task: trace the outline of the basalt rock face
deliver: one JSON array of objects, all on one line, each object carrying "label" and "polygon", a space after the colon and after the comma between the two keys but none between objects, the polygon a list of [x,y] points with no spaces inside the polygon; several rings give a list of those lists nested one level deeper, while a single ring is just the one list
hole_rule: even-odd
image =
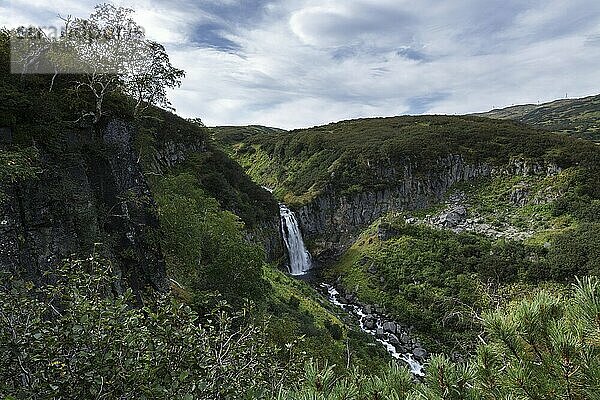
[{"label": "basalt rock face", "polygon": [[[138,137],[138,131],[131,124],[118,120],[111,120],[101,131],[93,133],[86,129],[65,133],[67,139],[60,143],[60,150],[39,148],[40,172],[36,179],[0,184],[0,269],[19,273],[36,282],[44,282],[45,273],[67,258],[87,258],[91,253],[109,260],[115,271],[123,277],[118,291],[127,286],[138,292],[147,286],[159,291],[168,291],[170,286],[161,249],[157,208],[145,176],[149,174],[162,175],[183,162],[193,153],[202,153],[208,150],[207,139],[203,135],[178,137],[166,131],[161,133],[151,148],[140,151],[133,144]],[[262,222],[248,232],[248,239],[262,245],[269,259],[276,260],[283,255],[278,214]],[[10,149],[11,143],[2,144]]]},{"label": "basalt rock face", "polygon": [[485,163],[468,162],[461,155],[448,155],[427,168],[419,168],[415,165],[384,169],[379,173],[384,174],[389,183],[387,188],[344,195],[330,191],[321,195],[309,204],[299,209],[297,213],[304,236],[308,239],[310,249],[318,263],[326,263],[336,258],[354,241],[359,230],[369,225],[378,218],[390,211],[416,210],[425,208],[441,200],[444,195],[454,184],[499,175],[545,175],[557,173],[560,169],[552,164],[518,158],[513,159],[506,166],[495,166]]},{"label": "basalt rock face", "polygon": [[86,257],[93,253],[109,259],[117,271],[121,273],[125,283],[137,291],[149,285],[159,291],[168,290],[169,285],[157,235],[158,223],[156,208],[132,145],[134,129],[122,122],[113,120],[103,129],[99,138],[89,139],[90,135],[82,134],[81,138],[68,144],[68,152],[62,153],[40,150],[41,174],[35,179],[5,185],[1,188],[6,200],[0,205],[0,269],[22,273],[34,281],[43,281],[45,272],[53,268],[65,258],[76,257]]},{"label": "basalt rock face", "polygon": [[263,247],[268,262],[274,262],[280,260],[284,255],[284,248],[281,233],[281,224],[278,214],[269,220],[261,222],[255,227],[247,232],[246,239]]},{"label": "basalt rock face", "polygon": [[95,193],[102,195],[112,211],[107,214],[106,228],[109,235],[116,237],[115,249],[127,275],[128,280],[136,290],[149,284],[156,289],[163,291],[168,289],[168,281],[166,275],[166,265],[161,253],[160,244],[156,234],[159,224],[155,203],[143,174],[142,169],[132,145],[134,130],[126,124],[119,121],[112,121],[107,127],[103,136],[104,143],[109,150],[107,158],[108,164],[108,173],[101,177],[100,183],[107,180],[113,184],[113,192],[106,196],[95,186]]}]

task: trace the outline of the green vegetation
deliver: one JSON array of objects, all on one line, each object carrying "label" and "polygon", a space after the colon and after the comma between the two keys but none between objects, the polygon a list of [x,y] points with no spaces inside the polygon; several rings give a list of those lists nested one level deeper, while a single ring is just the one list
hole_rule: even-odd
[{"label": "green vegetation", "polygon": [[[545,162],[559,166],[563,170],[551,175],[512,176],[496,174],[491,178],[465,182],[453,186],[447,196],[461,192],[470,217],[477,217],[493,228],[509,227],[533,234],[523,242],[495,239],[472,233],[457,234],[422,226],[405,225],[403,216],[388,216],[367,229],[336,265],[323,269],[322,275],[332,281],[341,275],[343,286],[365,303],[383,305],[398,321],[415,326],[429,350],[467,354],[472,352],[482,328],[477,316],[513,298],[548,287],[560,291],[577,275],[596,274],[598,270],[598,208],[600,180],[600,149],[590,143],[528,127],[519,123],[471,117],[424,116],[368,119],[342,122],[314,128],[286,132],[264,129],[236,128],[214,128],[214,136],[256,181],[276,188],[276,195],[288,203],[299,205],[309,203],[321,194],[338,196],[393,187],[403,180],[405,166],[411,165],[413,176],[436,174],[438,159],[457,154],[472,164],[485,163],[495,167],[505,166],[514,159]],[[430,208],[416,211],[414,215],[420,217],[440,211],[441,205],[433,204]],[[379,240],[377,230],[383,226],[393,233],[388,241]]]},{"label": "green vegetation", "polygon": [[501,119],[510,119],[522,122],[551,131],[589,139],[596,141],[600,141],[600,126],[599,122],[600,116],[600,95],[596,95],[578,99],[565,99],[539,105],[532,104],[515,106],[502,109],[498,109],[476,115],[490,118]]},{"label": "green vegetation", "polygon": [[[597,275],[600,271],[600,226],[598,222],[597,199],[592,198],[581,177],[585,170],[573,168],[552,176],[503,176],[456,185],[447,197],[461,194],[462,203],[468,205],[468,218],[476,216],[491,226],[506,225],[533,232],[533,236],[523,241],[495,238],[467,232],[455,233],[426,225],[406,224],[404,214],[390,214],[371,224],[337,263],[323,271],[324,277],[333,280],[340,276],[345,289],[356,293],[361,301],[371,304],[382,304],[397,321],[414,326],[426,347],[434,352],[470,354],[482,329],[478,316],[485,311],[544,287],[561,292],[576,276]],[[512,203],[511,194],[515,188],[526,188],[527,195],[521,204]],[[419,218],[438,212],[440,206],[413,213]]]},{"label": "green vegetation", "polygon": [[[548,273],[544,259],[546,251],[543,247],[536,247],[513,241],[497,241],[470,233],[457,234],[428,227],[405,224],[402,217],[388,217],[375,224],[359,238],[337,265],[324,273],[332,277],[341,276],[343,285],[350,290],[355,291],[361,300],[369,304],[382,304],[398,321],[414,326],[428,349],[437,352],[468,354],[477,340],[480,328],[477,317],[482,311],[496,306],[498,296],[504,302],[534,288],[533,284]],[[393,232],[393,238],[383,241],[375,233],[382,229]]]},{"label": "green vegetation", "polygon": [[[140,83],[130,76],[99,76],[97,81],[81,86],[86,76],[9,75],[9,34],[0,31],[0,128],[10,130],[12,141],[0,147],[0,188],[27,189],[44,200],[42,209],[60,223],[67,221],[82,260],[51,266],[34,284],[17,274],[0,273],[0,398],[82,398],[401,399],[595,398],[599,390],[600,284],[595,276],[570,287],[575,277],[600,274],[600,150],[596,145],[512,122],[475,117],[430,116],[365,119],[288,132],[259,126],[206,128],[199,120],[185,120],[151,105],[167,106],[164,89],[177,85],[183,72],[172,69],[160,44],[153,48],[169,75]],[[403,364],[391,363],[384,349],[358,330],[354,321],[304,282],[292,278],[267,263],[264,250],[247,239],[277,219],[277,201],[244,173],[244,168],[257,182],[275,188],[278,197],[293,205],[305,204],[324,193],[340,196],[398,186],[408,167],[415,176],[433,176],[439,169],[438,159],[460,154],[468,163],[503,166],[516,158],[554,163],[563,170],[553,176],[500,176],[456,185],[452,190],[463,193],[471,211],[490,223],[534,230],[534,235],[523,242],[497,239],[471,233],[459,233],[406,223],[403,216],[391,213],[368,227],[338,263],[321,271],[367,303],[382,305],[397,321],[412,326],[428,351],[444,353],[428,360],[424,382],[415,382]],[[135,205],[160,221],[154,227],[140,226],[165,260],[172,293],[124,289],[118,263],[87,256],[95,243],[105,243],[101,253],[127,263],[136,257],[130,244],[120,245],[106,226],[128,215],[113,215],[117,205]],[[133,157],[142,168],[149,190],[111,193],[111,149],[102,138],[108,123],[120,121],[132,132]],[[100,6],[90,22],[103,27],[115,17],[119,23],[128,21],[130,10]],[[94,93],[94,86],[109,81],[106,93]],[[523,202],[512,197],[520,190],[529,194]],[[449,361],[458,352],[465,362]],[[573,128],[591,133],[591,126]],[[439,210],[438,204],[420,214]]]},{"label": "green vegetation", "polygon": [[[583,165],[598,169],[600,152],[594,145],[532,128],[518,123],[474,117],[420,116],[351,120],[308,129],[283,132],[272,130],[249,131],[241,128],[237,135],[232,133],[230,128],[224,131],[214,128],[214,135],[257,181],[265,184],[276,185],[276,193],[287,202],[306,203],[322,192],[327,191],[343,194],[379,189],[391,186],[404,178],[404,166],[410,165],[415,174],[435,173],[438,159],[450,155],[462,155],[468,162],[484,162],[496,166],[505,165],[514,157],[549,161],[565,168],[576,165]],[[596,184],[597,178],[590,177]]]},{"label": "green vegetation", "polygon": [[95,259],[83,261],[71,261],[51,273],[51,285],[37,287],[4,273],[0,273],[0,397],[8,399],[26,398],[49,399],[78,397],[83,398],[159,399],[170,398],[193,399],[221,398],[232,399],[271,398],[281,385],[298,379],[299,369],[294,366],[299,362],[293,349],[272,347],[267,339],[264,322],[248,322],[247,313],[233,310],[222,303],[216,305],[205,314],[201,314],[165,295],[149,294],[143,308],[132,307],[135,299],[130,291],[118,296],[111,295],[115,282],[108,265]]},{"label": "green vegetation", "polygon": [[526,399],[597,399],[600,388],[600,326],[597,319],[600,314],[600,283],[596,277],[580,280],[565,297],[545,291],[513,303],[502,309],[483,315],[484,332],[475,357],[464,363],[454,363],[444,356],[435,356],[430,360],[425,381],[411,388],[407,374],[392,367],[384,375],[366,377],[356,373],[338,377],[327,367],[322,368],[308,367],[306,373],[306,382],[299,383],[296,389],[281,395],[281,399],[317,399],[330,400],[353,399],[437,399],[476,400],[521,398]]},{"label": "green vegetation", "polygon": [[159,217],[161,225],[162,244],[169,268],[169,274],[186,287],[193,288],[198,291],[218,292],[231,302],[237,299],[245,298],[258,300],[265,295],[266,283],[262,278],[262,267],[264,260],[264,254],[258,246],[248,243],[244,240],[241,222],[233,213],[221,209],[218,202],[205,194],[195,178],[190,175],[182,174],[176,176],[166,177],[157,184],[154,190],[159,207]]},{"label": "green vegetation", "polygon": [[327,361],[333,364],[343,365],[350,352],[355,365],[374,370],[386,362],[387,356],[384,350],[369,348],[370,340],[354,328],[350,328],[335,315],[336,310],[304,282],[298,281],[264,263],[264,252],[256,245],[246,242],[243,235],[243,224],[237,216],[220,208],[219,203],[204,192],[196,178],[192,174],[183,173],[176,175],[163,177],[152,186],[158,204],[161,227],[161,245],[167,261],[168,273],[176,282],[173,290],[184,300],[197,304],[212,303],[215,299],[222,299],[237,307],[242,307],[250,299],[255,306],[253,312],[256,319],[271,319],[266,333],[274,346],[283,346],[302,337],[296,348],[308,356]]},{"label": "green vegetation", "polygon": [[52,285],[37,287],[3,273],[0,277],[0,396],[7,399],[28,398],[69,398],[74,394],[89,398],[280,399],[368,400],[373,399],[485,399],[514,398],[537,399],[550,398],[580,400],[595,399],[600,388],[600,281],[596,278],[583,278],[564,295],[543,291],[483,315],[484,330],[474,358],[462,363],[455,363],[443,356],[435,356],[430,360],[424,382],[414,382],[405,368],[392,363],[379,372],[354,370],[338,371],[330,364],[305,360],[293,344],[280,348],[272,346],[265,335],[265,325],[248,318],[248,314],[236,313],[221,303],[206,314],[201,314],[167,296],[152,294],[143,308],[131,307],[132,293],[116,296],[111,295],[114,281],[106,264],[92,258],[85,261],[71,261],[52,272]]},{"label": "green vegetation", "polygon": [[12,151],[0,152],[0,205],[5,199],[5,195],[2,191],[2,185],[7,185],[12,183],[30,179],[36,179],[39,172],[41,172],[38,159],[39,155],[36,149],[32,147],[26,147],[28,148],[16,149]]}]

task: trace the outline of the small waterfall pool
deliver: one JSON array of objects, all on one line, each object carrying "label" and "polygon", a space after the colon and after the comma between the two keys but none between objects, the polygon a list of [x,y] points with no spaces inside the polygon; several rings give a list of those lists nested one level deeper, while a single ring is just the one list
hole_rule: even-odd
[{"label": "small waterfall pool", "polygon": [[305,274],[312,268],[312,260],[310,254],[306,248],[298,222],[294,213],[284,204],[280,204],[280,213],[282,234],[289,258],[289,273],[294,276],[300,276]]}]

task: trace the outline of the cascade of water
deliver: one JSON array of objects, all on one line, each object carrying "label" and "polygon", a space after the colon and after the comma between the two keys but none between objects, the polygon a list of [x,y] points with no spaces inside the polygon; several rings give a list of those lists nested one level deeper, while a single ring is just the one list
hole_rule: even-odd
[{"label": "cascade of water", "polygon": [[352,313],[358,317],[361,330],[376,337],[376,341],[382,344],[391,355],[393,358],[401,360],[407,363],[412,373],[417,376],[424,376],[424,366],[415,359],[411,353],[400,353],[392,343],[384,338],[377,337],[376,332],[378,328],[382,328],[380,321],[377,321],[377,325],[373,330],[366,327],[364,322],[366,315],[359,306],[351,304],[345,304],[339,301],[340,294],[333,286],[323,283],[320,285],[326,289],[327,289],[328,298],[331,303],[338,306],[344,310]]},{"label": "cascade of water", "polygon": [[280,203],[280,214],[283,239],[289,255],[289,270],[290,274],[296,276],[303,275],[310,270],[312,262],[310,254],[306,249],[298,223],[295,214],[286,206]]}]

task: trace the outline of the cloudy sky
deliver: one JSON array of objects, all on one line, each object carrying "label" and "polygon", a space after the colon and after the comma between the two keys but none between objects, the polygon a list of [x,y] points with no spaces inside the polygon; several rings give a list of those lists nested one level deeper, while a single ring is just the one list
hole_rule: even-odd
[{"label": "cloudy sky", "polygon": [[[200,117],[207,125],[258,124],[288,128],[304,127],[356,117],[433,113],[451,114],[476,112],[521,103],[537,103],[565,97],[578,97],[600,93],[600,0],[232,0],[130,0],[112,2],[136,8],[136,18],[150,37],[165,44],[174,64],[188,72],[181,89],[171,92],[171,99],[179,114],[186,117]],[[36,0],[0,0],[0,25],[8,26],[33,24],[45,26],[58,24],[57,14],[87,16],[98,0],[57,0],[49,3]]]}]

